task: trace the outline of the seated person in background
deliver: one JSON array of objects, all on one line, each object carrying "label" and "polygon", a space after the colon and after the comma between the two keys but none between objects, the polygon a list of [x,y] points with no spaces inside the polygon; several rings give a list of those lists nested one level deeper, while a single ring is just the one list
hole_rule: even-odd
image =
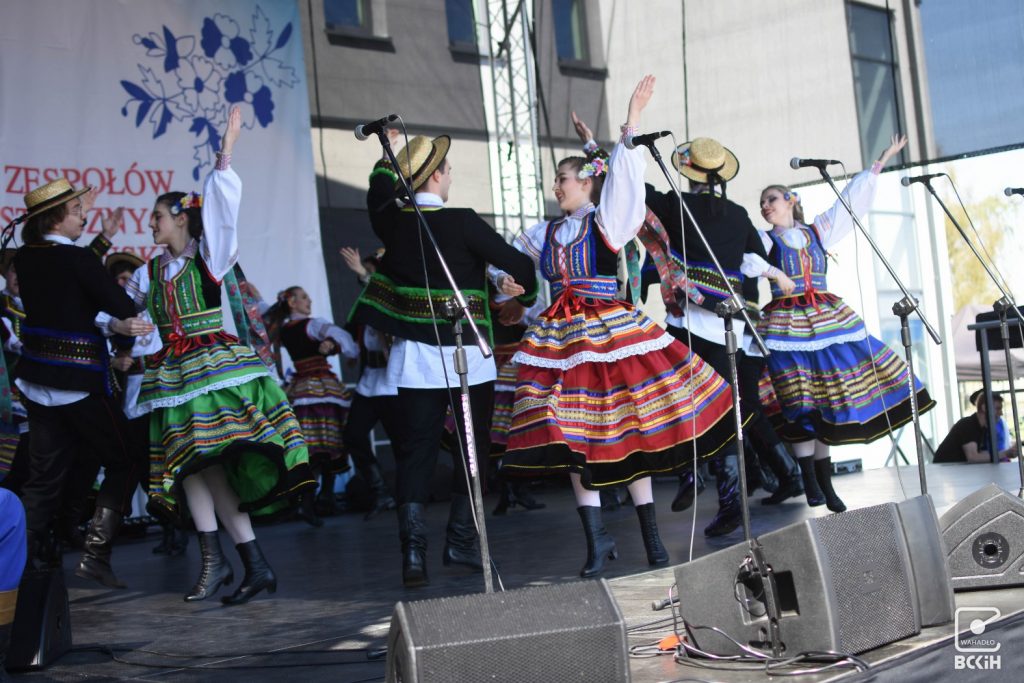
[{"label": "seated person in background", "polygon": [[[934,463],[966,462],[971,463],[985,463],[992,462],[990,451],[986,411],[986,404],[984,392],[980,390],[971,395],[971,401],[975,406],[977,412],[958,421],[936,450]],[[997,425],[1002,421],[1003,397],[997,393],[992,396]],[[999,459],[1004,461],[1017,456],[1015,445],[999,450]],[[1001,445],[1002,439],[997,438],[997,446]]]}]

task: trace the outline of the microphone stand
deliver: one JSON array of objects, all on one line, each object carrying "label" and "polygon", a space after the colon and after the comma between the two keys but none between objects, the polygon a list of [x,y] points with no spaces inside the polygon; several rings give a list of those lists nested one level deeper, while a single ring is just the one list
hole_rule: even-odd
[{"label": "microphone stand", "polygon": [[492,352],[468,310],[468,303],[454,278],[434,236],[415,198],[415,193],[403,174],[391,147],[386,131],[382,128],[376,132],[385,153],[396,172],[401,183],[416,214],[421,230],[428,238],[453,293],[451,297],[445,304],[445,316],[452,322],[456,346],[453,363],[460,380],[461,407],[464,424],[465,446],[459,443],[460,453],[470,477],[474,512],[479,538],[484,577],[485,593],[494,593],[493,580],[483,505],[479,470],[476,455],[474,431],[468,381],[468,365],[465,350],[462,344],[462,324],[464,319],[475,336],[477,345],[484,358],[491,358]]},{"label": "microphone stand", "polygon": [[[904,296],[891,307],[893,312],[901,321],[901,340],[904,347],[908,371],[907,379],[918,466],[921,491],[922,495],[927,494],[927,483],[922,444],[922,437],[913,363],[912,340],[908,319],[915,312],[936,344],[941,344],[941,338],[921,312],[917,301],[909,292],[869,233],[862,224],[846,198],[842,194],[824,166],[819,166],[818,169],[822,177],[829,185],[851,217],[855,225],[861,232]],[[883,404],[883,409],[888,410]]]},{"label": "microphone stand", "polygon": [[[922,182],[939,204],[999,291],[1002,296],[992,305],[999,318],[1000,335],[1005,355],[1016,444],[1018,455],[1017,459],[1021,482],[1017,496],[1024,499],[1024,460],[1020,457],[1021,449],[1021,437],[1018,416],[1018,403],[1015,390],[1014,369],[1009,337],[1008,312],[1012,310],[1020,325],[1020,312],[1012,295],[1003,285],[1001,278],[997,278],[990,265],[981,255],[958,221],[935,191],[928,179]],[[998,458],[992,394],[990,390],[986,395],[987,419],[990,436],[991,455],[993,462],[998,462]]]},{"label": "microphone stand", "polygon": [[742,299],[734,290],[698,222],[683,199],[682,194],[668,170],[659,151],[652,140],[639,141],[648,148],[686,213],[729,294],[715,309],[716,315],[724,320],[725,332],[725,344],[729,365],[729,379],[735,420],[734,424],[739,472],[740,502],[744,537],[750,552],[749,560],[753,563],[755,573],[761,580],[769,627],[769,636],[773,657],[782,657],[782,643],[779,625],[781,614],[778,601],[778,592],[772,567],[766,561],[762,547],[757,539],[752,537],[746,478],[746,471],[738,381],[737,354],[738,346],[732,320],[737,314],[742,316],[762,354],[767,357],[770,353],[756,329]]}]

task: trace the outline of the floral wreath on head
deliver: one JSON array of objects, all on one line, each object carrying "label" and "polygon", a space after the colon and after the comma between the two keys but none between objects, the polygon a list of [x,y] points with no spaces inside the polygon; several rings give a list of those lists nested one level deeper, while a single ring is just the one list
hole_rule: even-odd
[{"label": "floral wreath on head", "polygon": [[170,208],[171,215],[178,215],[185,209],[202,208],[202,196],[196,192],[189,192],[180,199],[173,205]]},{"label": "floral wreath on head", "polygon": [[800,198],[798,194],[795,190],[791,190],[784,192],[783,196],[784,200],[789,201],[787,200],[794,199],[798,203],[800,203]]},{"label": "floral wreath on head", "polygon": [[586,161],[580,169],[577,175],[579,180],[584,180],[588,178],[601,178],[608,174],[609,154],[602,148],[595,143],[588,143],[585,149],[587,153]]}]

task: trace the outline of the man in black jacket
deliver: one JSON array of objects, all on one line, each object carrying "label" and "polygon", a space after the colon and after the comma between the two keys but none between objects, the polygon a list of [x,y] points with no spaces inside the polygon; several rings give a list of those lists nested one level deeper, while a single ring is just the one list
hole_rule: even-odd
[{"label": "man in black jacket", "polygon": [[[767,263],[764,247],[746,211],[726,198],[726,184],[738,173],[739,163],[733,153],[711,138],[696,138],[679,146],[672,156],[673,165],[690,181],[690,191],[684,198],[734,291],[743,294],[746,283],[756,293],[756,277],[787,278]],[[648,184],[645,202],[665,227],[670,239],[673,257],[684,264],[686,275],[693,287],[686,306],[675,300],[665,302],[668,313],[666,320],[667,331],[688,346],[725,378],[730,376],[726,350],[724,321],[715,313],[716,305],[728,297],[728,289],[688,215],[680,213],[679,197],[673,192],[663,193]],[[737,355],[743,415],[751,421],[746,423],[769,447],[764,452],[779,479],[779,491],[763,501],[773,505],[802,492],[799,468],[760,410],[757,398],[757,376],[742,372],[744,354],[741,350]],[[706,536],[720,536],[732,531],[741,524],[737,454],[727,450],[714,461],[719,501],[719,511],[705,530]],[[690,474],[682,484],[672,509],[682,509],[692,497],[693,480]],[[743,340],[744,320],[738,317],[733,322],[737,341]]]},{"label": "man in black jacket", "polygon": [[[397,176],[388,164],[378,163],[370,179],[367,202],[372,228],[385,245],[384,257],[353,310],[351,321],[367,325],[395,338],[388,357],[388,379],[398,387],[397,407],[402,427],[395,448],[397,473],[396,489],[403,558],[403,581],[408,587],[427,584],[424,506],[429,497],[429,483],[436,461],[446,413],[451,405],[463,435],[464,427],[457,395],[459,381],[452,364],[454,337],[451,324],[445,319],[444,302],[451,297],[450,286],[426,235],[421,235],[417,216],[408,205],[401,207],[395,202]],[[397,156],[401,170],[407,176],[457,285],[467,298],[469,311],[482,333],[490,335],[490,320],[487,289],[487,265],[492,265],[510,275],[527,290],[521,301],[531,303],[537,292],[533,262],[507,243],[471,209],[446,208],[453,169],[447,158],[450,140],[446,135],[431,140],[418,135]],[[452,486],[453,494],[442,563],[461,564],[482,571],[464,462],[456,455]],[[465,340],[476,453],[485,457],[489,452],[489,430],[496,370],[493,358],[484,358],[467,326]]]},{"label": "man in black jacket", "polygon": [[[84,229],[86,208],[80,196],[87,190],[75,191],[65,179],[59,179],[25,195],[28,218],[21,237],[24,243],[15,260],[26,317],[22,329],[22,356],[17,369],[17,384],[26,406],[30,425],[30,473],[23,489],[30,563],[47,551],[49,522],[60,506],[66,476],[80,448],[89,448],[105,466],[105,476],[98,494],[96,511],[87,534],[84,553],[75,574],[110,587],[125,587],[114,574],[110,564],[111,546],[138,480],[125,440],[125,417],[111,395],[112,383],[106,341],[93,321],[100,310],[120,319],[112,331],[124,335],[142,334],[152,329],[148,322],[135,318],[135,306],[90,250],[73,245]],[[119,345],[130,346],[131,337],[119,337]]]}]

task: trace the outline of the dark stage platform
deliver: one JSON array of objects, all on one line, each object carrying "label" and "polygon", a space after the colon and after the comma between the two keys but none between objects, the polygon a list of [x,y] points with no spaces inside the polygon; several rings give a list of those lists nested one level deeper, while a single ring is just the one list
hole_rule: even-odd
[{"label": "dark stage platform", "polygon": [[[14,681],[319,681],[348,682],[384,680],[384,662],[367,660],[366,650],[383,647],[394,602],[483,591],[482,576],[440,566],[447,504],[430,505],[429,588],[405,591],[401,586],[399,547],[393,513],[364,523],[359,513],[329,518],[320,530],[295,522],[259,529],[259,540],[279,578],[279,591],[242,607],[224,608],[216,599],[187,605],[181,599],[198,572],[198,547],[193,539],[185,557],[167,559],[150,553],[157,538],[117,546],[114,563],[128,590],[101,590],[71,575],[73,555],[66,555],[75,650],[45,671],[16,675]],[[585,556],[585,544],[570,489],[551,488],[537,491],[549,507],[538,511],[511,510],[506,517],[487,517],[492,553],[506,588],[574,581]],[[1001,639],[1002,670],[985,672],[956,670],[951,626],[927,629],[920,636],[867,653],[864,658],[880,669],[865,676],[841,672],[799,677],[806,681],[843,680],[1019,680],[1024,655],[1019,646],[1024,625],[1024,589],[957,594],[958,606],[996,607],[1005,615],[994,636]],[[620,553],[605,575],[631,628],[666,618],[669,612],[651,612],[651,602],[666,597],[674,579],[671,567],[648,572],[634,510],[628,506],[604,514],[607,526],[617,541]],[[930,466],[930,490],[939,513],[991,480],[1016,493],[1018,485],[1016,464]],[[835,487],[852,509],[904,498],[899,479],[910,497],[918,493],[917,471],[912,468],[890,468],[836,477]],[[675,664],[670,656],[631,659],[632,679],[638,683],[679,680],[730,681],[769,680],[761,673],[708,671]],[[689,556],[692,514],[670,512],[674,481],[656,482],[660,531],[676,565]],[[825,508],[809,509],[801,499],[771,508],[758,505],[759,491],[752,500],[754,533],[760,534],[809,517],[829,514]],[[710,489],[698,498],[694,558],[742,541],[741,532],[710,542],[700,532],[715,512],[716,500]],[[672,631],[663,622],[642,633],[631,632],[630,645],[647,644]],[[236,554],[228,552],[240,577]]]}]

